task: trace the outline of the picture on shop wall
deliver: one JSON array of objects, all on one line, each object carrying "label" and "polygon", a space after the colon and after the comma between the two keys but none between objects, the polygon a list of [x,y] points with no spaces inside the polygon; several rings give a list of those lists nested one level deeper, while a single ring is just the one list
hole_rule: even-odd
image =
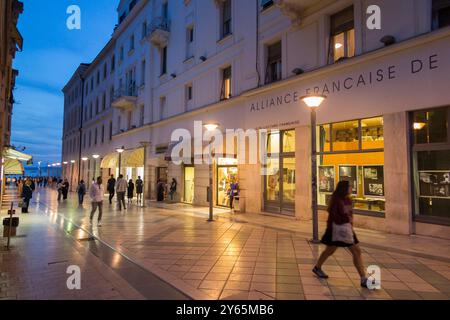
[{"label": "picture on shop wall", "polygon": [[423,171],[419,172],[420,186],[420,196],[423,197],[446,198],[450,198],[450,171]]},{"label": "picture on shop wall", "polygon": [[339,180],[342,181],[347,181],[349,182],[351,187],[352,187],[352,194],[357,196],[358,192],[358,185],[357,170],[357,166],[351,165],[342,165],[340,166],[339,167]]},{"label": "picture on shop wall", "polygon": [[335,181],[335,170],[334,166],[319,166],[319,192],[324,193],[331,193],[334,191]]},{"label": "picture on shop wall", "polygon": [[384,197],[384,166],[363,166],[364,192],[364,196],[371,197]]}]

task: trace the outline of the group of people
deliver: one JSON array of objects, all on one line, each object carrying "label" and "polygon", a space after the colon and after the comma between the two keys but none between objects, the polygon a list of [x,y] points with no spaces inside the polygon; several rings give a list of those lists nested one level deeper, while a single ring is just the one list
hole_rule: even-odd
[{"label": "group of people", "polygon": [[116,193],[119,207],[119,210],[126,209],[125,198],[125,194],[128,200],[128,204],[132,204],[133,199],[136,191],[137,199],[137,203],[142,202],[143,198],[143,181],[139,175],[135,182],[131,179],[127,182],[121,173],[116,181],[113,174],[107,182],[107,190],[109,194],[109,203],[111,204]]},{"label": "group of people", "polygon": [[162,179],[158,179],[157,184],[157,202],[161,202],[165,200],[165,196],[168,188],[169,190],[168,194],[171,201],[173,201],[177,190],[178,181],[174,178],[173,178],[170,184],[170,186],[167,186]]}]

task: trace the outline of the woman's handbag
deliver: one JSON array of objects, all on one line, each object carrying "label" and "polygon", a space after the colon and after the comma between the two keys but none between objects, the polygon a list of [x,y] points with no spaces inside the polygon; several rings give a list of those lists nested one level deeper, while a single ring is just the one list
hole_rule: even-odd
[{"label": "woman's handbag", "polygon": [[354,244],[354,237],[353,228],[351,224],[347,223],[339,225],[335,223],[333,223],[332,228],[332,241],[335,242],[342,242],[348,244]]},{"label": "woman's handbag", "polygon": [[18,208],[24,208],[25,204],[26,203],[22,200],[18,202]]}]

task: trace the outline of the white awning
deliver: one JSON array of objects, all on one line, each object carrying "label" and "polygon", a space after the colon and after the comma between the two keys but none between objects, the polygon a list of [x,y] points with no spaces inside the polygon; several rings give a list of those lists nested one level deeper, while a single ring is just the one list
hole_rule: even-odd
[{"label": "white awning", "polygon": [[32,156],[28,155],[18,151],[11,148],[6,148],[3,153],[3,157],[6,159],[12,159],[22,161],[30,161],[32,158]]},{"label": "white awning", "polygon": [[6,159],[4,163],[4,174],[7,175],[23,175],[24,173],[24,169],[22,164],[19,160],[13,159]]}]

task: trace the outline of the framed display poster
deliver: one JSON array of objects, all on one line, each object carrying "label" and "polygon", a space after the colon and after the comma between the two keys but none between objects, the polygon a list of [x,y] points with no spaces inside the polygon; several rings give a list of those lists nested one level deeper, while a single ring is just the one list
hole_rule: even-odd
[{"label": "framed display poster", "polygon": [[364,196],[371,197],[384,197],[384,166],[363,166],[363,178]]},{"label": "framed display poster", "polygon": [[348,181],[350,185],[352,188],[352,194],[357,196],[358,192],[358,179],[357,166],[353,165],[340,165],[339,168],[339,181]]},{"label": "framed display poster", "polygon": [[450,170],[448,171],[420,171],[419,175],[420,197],[441,198],[450,199]]},{"label": "framed display poster", "polygon": [[318,185],[320,194],[321,193],[331,193],[334,191],[335,183],[335,170],[334,166],[319,166],[319,178]]}]

